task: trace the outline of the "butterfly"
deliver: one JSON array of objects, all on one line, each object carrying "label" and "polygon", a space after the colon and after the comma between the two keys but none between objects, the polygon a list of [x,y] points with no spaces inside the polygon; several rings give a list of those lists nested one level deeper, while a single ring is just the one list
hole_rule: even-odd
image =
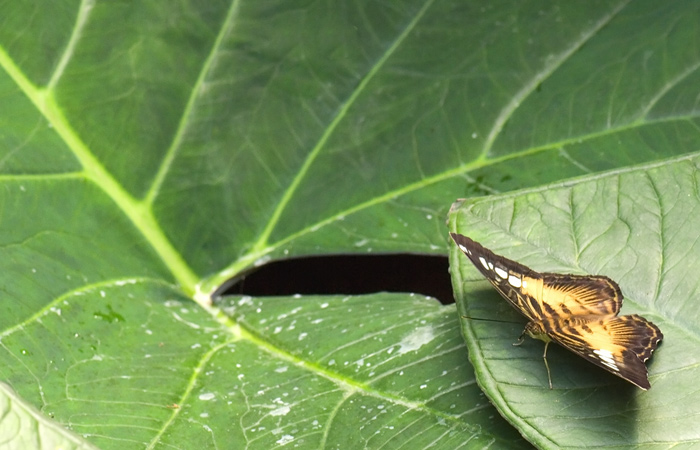
[{"label": "butterfly", "polygon": [[494,253],[468,237],[455,233],[449,234],[460,249],[506,300],[529,320],[519,340],[515,345],[521,344],[525,335],[545,342],[543,357],[549,380],[549,386],[552,390],[551,376],[546,356],[549,343],[555,342],[596,365],[644,390],[651,388],[645,363],[663,338],[661,331],[655,324],[636,314],[618,316],[624,298],[617,283],[605,276],[586,276],[549,273],[539,273],[521,264]]}]

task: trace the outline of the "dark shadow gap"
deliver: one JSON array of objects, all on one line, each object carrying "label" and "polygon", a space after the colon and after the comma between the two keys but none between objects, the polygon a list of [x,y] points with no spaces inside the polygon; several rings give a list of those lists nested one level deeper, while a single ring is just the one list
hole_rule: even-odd
[{"label": "dark shadow gap", "polygon": [[308,295],[353,295],[383,292],[396,292],[415,293],[433,297],[445,304],[454,303],[447,258],[438,256],[404,255],[342,255],[291,259],[269,263],[247,274],[224,291],[222,295],[285,296],[297,294]]}]

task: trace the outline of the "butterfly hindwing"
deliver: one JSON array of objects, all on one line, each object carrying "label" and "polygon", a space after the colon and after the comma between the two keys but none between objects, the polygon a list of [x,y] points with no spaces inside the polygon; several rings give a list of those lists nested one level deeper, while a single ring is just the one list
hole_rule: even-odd
[{"label": "butterfly hindwing", "polygon": [[545,333],[554,341],[600,367],[646,390],[650,388],[645,363],[664,336],[657,326],[639,315],[627,315],[625,316],[609,316],[602,318],[591,316],[574,317],[558,320],[551,320],[543,322]]}]

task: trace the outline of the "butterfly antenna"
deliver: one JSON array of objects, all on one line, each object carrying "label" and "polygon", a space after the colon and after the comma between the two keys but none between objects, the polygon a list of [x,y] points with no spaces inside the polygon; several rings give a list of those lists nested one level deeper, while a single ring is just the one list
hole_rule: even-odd
[{"label": "butterfly antenna", "polygon": [[498,319],[480,318],[470,317],[472,316],[461,315],[460,317],[464,319],[474,320],[479,321],[487,321],[501,323],[511,323],[516,324],[522,322],[514,321],[510,321]]}]

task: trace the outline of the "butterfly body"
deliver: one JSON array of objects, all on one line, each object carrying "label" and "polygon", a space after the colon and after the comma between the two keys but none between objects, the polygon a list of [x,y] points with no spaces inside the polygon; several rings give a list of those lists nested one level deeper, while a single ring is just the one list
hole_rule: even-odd
[{"label": "butterfly body", "polygon": [[645,363],[664,336],[657,326],[639,315],[618,316],[624,298],[619,287],[611,278],[603,276],[586,276],[536,272],[521,264],[494,253],[466,236],[450,232],[453,240],[474,265],[509,303],[529,319],[523,334],[545,342],[544,359],[549,374],[549,369],[546,358],[547,345],[553,341],[604,369],[646,390],[650,387]]}]

